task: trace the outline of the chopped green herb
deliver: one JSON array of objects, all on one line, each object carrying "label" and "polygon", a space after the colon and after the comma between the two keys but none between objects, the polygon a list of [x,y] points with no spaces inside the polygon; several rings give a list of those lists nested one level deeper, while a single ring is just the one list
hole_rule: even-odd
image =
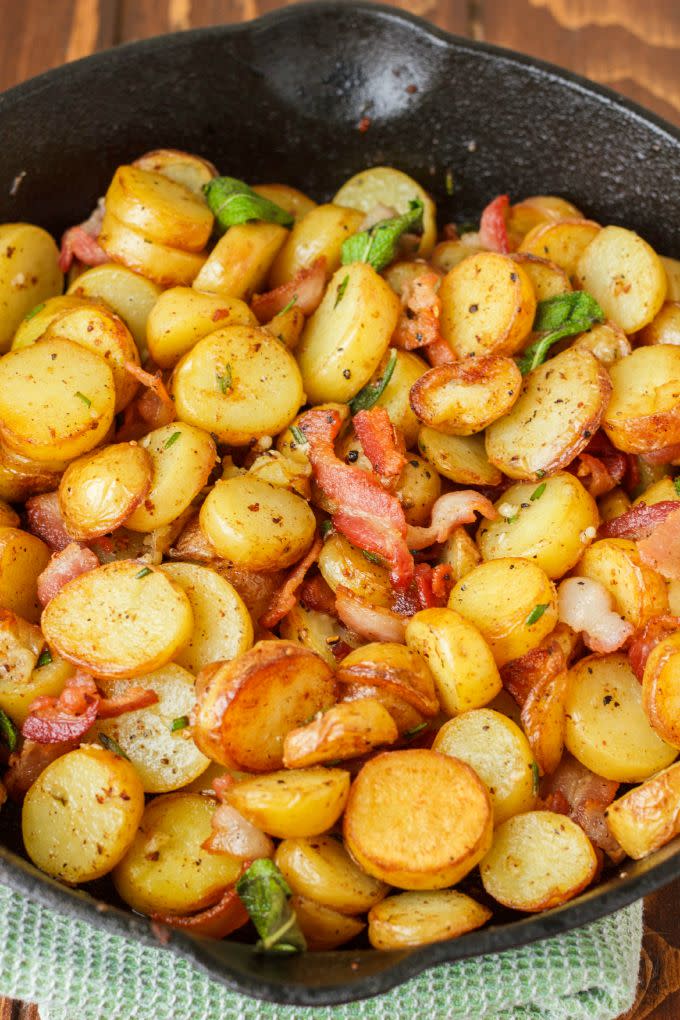
[{"label": "chopped green herb", "polygon": [[532,788],[534,796],[538,796],[539,790],[539,782],[540,776],[538,763],[534,761],[531,765],[532,773]]},{"label": "chopped green herb", "polygon": [[365,550],[361,550],[362,554],[367,560],[380,566],[384,566],[384,561],[380,557],[373,553]]},{"label": "chopped green herb", "polygon": [[2,709],[0,709],[0,738],[10,751],[14,751],[16,747],[17,743],[18,732],[16,727],[12,721]]},{"label": "chopped green herb", "polygon": [[420,199],[414,199],[409,202],[409,211],[399,216],[383,220],[366,230],[349,237],[342,245],[341,261],[343,265],[358,262],[368,263],[378,272],[390,264],[397,256],[399,239],[406,232],[422,232],[424,205]]},{"label": "chopped green herb", "polygon": [[332,531],[334,526],[330,520],[325,520],[321,522],[319,530],[322,538],[324,541]]},{"label": "chopped green herb", "polygon": [[247,183],[235,178],[226,176],[213,178],[203,189],[209,208],[215,217],[218,230],[223,233],[232,226],[254,220],[276,223],[286,227],[292,226],[295,218],[281,207],[256,193]]},{"label": "chopped green herb", "polygon": [[345,294],[349,281],[349,275],[346,275],[338,286],[336,292],[336,297],[333,308],[335,309],[343,298]]},{"label": "chopped green herb", "polygon": [[283,315],[287,313],[296,303],[298,299],[297,292],[286,305],[278,314]]},{"label": "chopped green herb", "polygon": [[547,472],[543,469],[540,469],[536,471],[536,475],[538,479],[545,477],[545,476]]},{"label": "chopped green herb", "polygon": [[454,178],[452,170],[447,170],[445,178],[445,186],[446,194],[449,196],[453,195],[454,191]]},{"label": "chopped green herb", "polygon": [[135,579],[142,579],[152,573],[152,570],[148,567],[144,567],[135,575]]},{"label": "chopped green herb", "polygon": [[181,435],[181,431],[176,431],[171,435],[165,443],[164,446],[165,449],[169,449],[179,439]]},{"label": "chopped green herb", "polygon": [[45,648],[41,653],[38,659],[36,664],[36,668],[41,668],[51,663],[53,660],[52,654],[48,648]]},{"label": "chopped green herb", "polygon": [[529,347],[517,361],[521,374],[526,374],[543,363],[552,345],[562,339],[590,329],[594,324],[605,320],[605,315],[597,301],[585,291],[577,291],[558,295],[540,302],[537,307],[533,328],[537,332],[545,332],[544,336]]},{"label": "chopped green herb", "polygon": [[25,322],[30,320],[39,313],[46,307],[44,302],[35,306],[25,317]]},{"label": "chopped green herb", "polygon": [[369,383],[361,389],[349,403],[350,411],[353,416],[361,410],[366,410],[370,408],[377,402],[389,383],[396,367],[397,355],[396,349],[392,348],[382,377],[374,383]]},{"label": "chopped green herb", "polygon": [[408,730],[403,734],[404,738],[408,740],[412,739],[427,728],[428,724],[427,722],[423,722],[419,724]]},{"label": "chopped green herb", "polygon": [[301,446],[306,445],[308,441],[304,433],[298,426],[293,425],[289,427],[296,445]]},{"label": "chopped green herb", "polygon": [[231,364],[226,365],[223,375],[216,373],[216,379],[218,387],[222,394],[226,395],[232,388],[232,377]]},{"label": "chopped green herb", "polygon": [[545,491],[547,484],[546,482],[542,482],[534,491],[531,495],[530,498],[531,501],[535,501],[539,500]]},{"label": "chopped green herb", "polygon": [[541,618],[545,611],[549,608],[549,604],[537,604],[528,616],[525,622],[526,626],[530,626],[537,622]]},{"label": "chopped green herb", "polygon": [[277,866],[270,859],[262,858],[253,862],[236,883],[236,890],[246,909],[260,937],[256,948],[264,952],[293,953],[306,950],[306,941],[298,925],[295,912],[290,905],[291,890]]},{"label": "chopped green herb", "polygon": [[98,732],[98,740],[104,748],[119,757],[129,760],[128,756],[122,749],[116,740],[103,732]]},{"label": "chopped green herb", "polygon": [[188,716],[184,715],[174,719],[171,725],[171,732],[175,732],[183,729],[189,726],[189,720]]},{"label": "chopped green herb", "polygon": [[680,497],[680,474],[673,479],[673,484],[675,489],[676,495],[677,493]]},{"label": "chopped green herb", "polygon": [[515,523],[518,519],[519,515],[518,513],[509,517],[505,517],[503,518],[505,523],[510,524]]},{"label": "chopped green herb", "polygon": [[75,396],[83,402],[88,408],[91,407],[92,403],[91,399],[89,398],[80,391],[76,391]]}]

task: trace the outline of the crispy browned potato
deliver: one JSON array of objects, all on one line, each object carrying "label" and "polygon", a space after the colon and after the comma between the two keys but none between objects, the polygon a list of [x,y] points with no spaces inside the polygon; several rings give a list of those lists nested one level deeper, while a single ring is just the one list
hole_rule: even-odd
[{"label": "crispy browned potato", "polygon": [[603,426],[614,445],[627,452],[644,454],[648,451],[680,443],[680,403],[677,397],[680,386],[680,347],[668,344],[655,345],[637,348],[631,355],[618,361],[610,367],[612,386],[611,397],[603,419]]},{"label": "crispy browned potato", "polygon": [[374,642],[362,646],[344,657],[338,669],[337,680],[343,685],[361,684],[388,691],[414,708],[424,716],[434,717],[440,708],[435,688],[435,680],[425,660],[415,651],[400,644],[389,642]]},{"label": "crispy browned potato", "polygon": [[584,553],[576,569],[578,575],[599,581],[611,593],[615,610],[637,629],[653,616],[665,611],[668,605],[666,584],[656,572],[643,564],[635,542],[628,539],[603,539],[593,543]]},{"label": "crispy browned potato", "polygon": [[553,677],[549,675],[540,679],[532,688],[522,708],[521,716],[522,726],[541,774],[551,774],[557,767],[563,755],[566,721],[565,704],[568,686],[568,674],[564,672]]},{"label": "crispy browned potato", "polygon": [[172,149],[154,149],[135,159],[132,165],[151,172],[162,175],[177,183],[182,185],[198,196],[203,197],[203,187],[211,181],[213,177],[217,176],[217,170],[211,162],[203,158],[182,150]]},{"label": "crispy browned potato", "polygon": [[394,743],[398,735],[397,727],[391,715],[379,701],[371,699],[362,699],[357,701],[337,704],[313,721],[301,727],[290,730],[284,739],[283,752],[283,763],[288,768],[297,769],[325,762],[356,757],[384,744]]},{"label": "crispy browned potato", "polygon": [[546,258],[542,258],[537,255],[524,252],[516,252],[511,256],[515,262],[522,266],[532,283],[537,301],[543,301],[564,293],[570,292],[572,288],[568,275],[563,268]]},{"label": "crispy browned potato", "polygon": [[359,918],[345,915],[299,894],[294,894],[290,902],[306,941],[308,951],[326,951],[334,949],[355,937],[365,928],[365,922]]},{"label": "crispy browned potato", "polygon": [[50,551],[47,545],[38,538],[16,527],[0,526],[0,607],[11,611],[31,622],[37,622],[40,616],[40,607],[37,597],[37,578],[46,566],[50,558]]},{"label": "crispy browned potato", "polygon": [[382,882],[366,873],[350,855],[342,842],[330,834],[307,838],[285,839],[276,850],[275,861],[295,894],[300,895],[342,914],[354,915],[367,910],[384,898],[389,888]]},{"label": "crispy browned potato", "polygon": [[667,843],[680,832],[680,763],[675,763],[617,799],[605,811],[607,826],[614,837],[629,856],[635,859],[641,859]]},{"label": "crispy browned potato", "polygon": [[68,531],[76,539],[85,540],[104,535],[121,526],[135,509],[143,502],[152,485],[152,463],[147,450],[133,442],[111,445],[71,463],[62,476],[59,487],[59,506]]},{"label": "crispy browned potato", "polygon": [[598,224],[586,219],[563,219],[556,222],[548,222],[538,225],[529,231],[520,244],[519,251],[539,256],[555,263],[571,278],[575,277],[580,256],[601,230]]},{"label": "crispy browned potato", "polygon": [[454,938],[480,927],[492,917],[491,911],[464,894],[453,890],[442,890],[430,892],[408,892],[388,897],[369,911],[369,940],[374,948],[384,950],[406,949]]},{"label": "crispy browned potato", "polygon": [[656,733],[674,747],[680,748],[680,632],[676,632],[658,643],[652,650],[647,659],[644,670],[642,691],[644,709]]},{"label": "crispy browned potato", "polygon": [[420,421],[438,431],[449,434],[467,436],[481,431],[498,418],[507,413],[519,397],[522,380],[517,364],[510,358],[495,356],[482,356],[463,360],[433,368],[420,377],[410,389],[411,407]]},{"label": "crispy browned potato", "polygon": [[238,782],[227,790],[227,801],[254,825],[277,838],[307,837],[316,836],[331,829],[344,810],[349,793],[350,773],[341,769],[315,767],[273,772],[265,775],[248,777]]}]

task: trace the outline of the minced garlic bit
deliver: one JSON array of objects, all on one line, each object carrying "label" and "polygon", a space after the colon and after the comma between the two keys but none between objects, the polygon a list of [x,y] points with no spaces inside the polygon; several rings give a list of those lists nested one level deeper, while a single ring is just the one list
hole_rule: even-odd
[{"label": "minced garlic bit", "polygon": [[597,533],[595,526],[590,526],[580,533],[580,540],[582,544],[586,544],[595,538]]},{"label": "minced garlic bit", "polygon": [[498,507],[498,511],[501,516],[505,518],[510,518],[515,515],[519,508],[512,504],[508,503],[503,503]]}]

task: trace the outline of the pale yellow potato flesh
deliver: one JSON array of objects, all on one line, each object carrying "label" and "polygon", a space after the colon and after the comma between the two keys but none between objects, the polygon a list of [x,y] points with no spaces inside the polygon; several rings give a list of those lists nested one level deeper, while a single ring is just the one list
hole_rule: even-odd
[{"label": "pale yellow potato flesh", "polygon": [[638,347],[630,356],[620,360],[610,367],[612,386],[611,397],[603,419],[603,426],[608,436],[618,448],[627,452],[643,454],[648,451],[680,442],[680,346],[668,344]]},{"label": "pale yellow potato flesh", "polygon": [[203,197],[203,187],[211,181],[218,174],[215,166],[209,161],[193,154],[188,153],[182,150],[170,149],[156,149],[146,153],[134,161],[133,166],[158,174],[163,175],[187,188],[198,196]]},{"label": "pale yellow potato flesh", "polygon": [[[0,681],[0,706],[18,727],[23,725],[32,704],[39,697],[59,697],[67,680],[74,675],[75,667],[70,663],[55,655],[50,662],[38,668],[37,659],[31,650],[28,655],[25,649],[19,653],[3,627],[0,637],[0,652],[4,661],[10,665],[11,669]],[[31,670],[27,668],[34,658],[36,663]]]},{"label": "pale yellow potato flesh", "polygon": [[377,700],[368,698],[353,702],[339,703],[326,711],[321,717],[290,731],[284,739],[283,763],[288,768],[303,768],[326,762],[355,758],[381,745],[393,743],[398,738],[398,729],[388,710]]},{"label": "pale yellow potato flesh", "polygon": [[410,404],[419,420],[434,429],[445,434],[467,436],[479,432],[508,412],[519,397],[522,380],[517,364],[510,358],[491,355],[464,360],[430,369],[410,389]]},{"label": "pale yellow potato flesh", "polygon": [[493,912],[468,896],[455,890],[439,890],[430,892],[406,892],[388,897],[370,910],[368,935],[370,943],[375,949],[386,950],[406,949],[454,938],[480,927],[491,918]]},{"label": "pale yellow potato flesh", "polygon": [[137,273],[121,265],[111,262],[88,269],[77,277],[68,290],[68,295],[80,299],[89,299],[103,301],[118,315],[124,320],[135,341],[141,356],[145,353],[147,348],[146,332],[148,319],[152,309],[162,292],[159,286]]},{"label": "pale yellow potato flesh", "polygon": [[488,458],[483,434],[468,436],[447,435],[427,426],[421,426],[418,435],[418,447],[421,453],[436,469],[440,475],[460,485],[494,486],[500,484],[502,477],[501,471]]},{"label": "pale yellow potato flesh", "polygon": [[388,572],[386,568],[369,560],[362,552],[341,535],[335,533],[328,537],[321,551],[318,563],[321,575],[332,590],[336,591],[339,586],[343,586],[373,604],[386,607],[390,605],[391,595]]},{"label": "pale yellow potato flesh", "polygon": [[614,609],[637,629],[652,617],[665,611],[668,605],[666,584],[656,572],[643,564],[635,542],[629,539],[601,539],[590,545],[585,551],[576,568],[577,574],[600,582],[609,592],[613,600]]},{"label": "pale yellow potato flesh", "polygon": [[437,233],[436,209],[433,201],[425,189],[407,174],[392,167],[379,166],[364,170],[355,175],[343,184],[332,200],[335,204],[360,210],[366,214],[379,205],[394,209],[399,214],[408,212],[410,200],[420,199],[424,204],[423,231],[418,248],[418,255],[426,259],[435,245]]},{"label": "pale yellow potato flesh", "polygon": [[615,800],[605,811],[605,818],[610,832],[629,856],[635,859],[642,859],[674,838],[680,831],[680,762],[670,766]]},{"label": "pale yellow potato flesh", "polygon": [[231,787],[227,793],[227,801],[253,824],[267,833],[278,838],[313,837],[328,831],[335,824],[345,808],[350,789],[350,773],[338,768],[314,767],[280,771],[244,779]]},{"label": "pale yellow potato flesh", "polygon": [[233,225],[219,240],[193,280],[193,285],[198,291],[249,300],[253,293],[262,290],[273,261],[289,235],[288,231],[278,224],[262,222],[252,222]]},{"label": "pale yellow potato flesh", "polygon": [[352,858],[343,844],[328,834],[314,837],[286,839],[277,848],[275,861],[294,893],[308,898],[319,904],[346,915],[358,914],[369,909],[384,898],[388,890],[387,885],[363,871]]},{"label": "pale yellow potato flesh", "polygon": [[40,616],[40,605],[37,598],[37,579],[50,560],[50,548],[38,538],[18,528],[12,527],[0,526],[0,608],[11,611],[33,623],[37,623]]},{"label": "pale yellow potato flesh", "polygon": [[8,351],[14,334],[26,316],[37,306],[48,299],[61,293],[63,285],[63,277],[58,265],[59,252],[53,238],[44,230],[28,223],[5,223],[0,226],[0,353]]},{"label": "pale yellow potato flesh", "polygon": [[355,937],[367,926],[361,918],[344,915],[303,896],[296,894],[291,897],[290,903],[306,941],[308,950],[313,951],[326,951],[334,949]]},{"label": "pale yellow potato flesh", "polygon": [[199,274],[206,260],[205,255],[178,249],[155,241],[122,222],[111,212],[107,211],[104,218],[98,242],[113,261],[123,265],[161,287],[182,286],[189,286]]},{"label": "pale yellow potato flesh", "polygon": [[555,263],[572,279],[577,275],[580,257],[602,230],[599,225],[589,220],[569,218],[537,225],[526,234],[519,247],[520,252],[539,256]]},{"label": "pale yellow potato flesh", "polygon": [[258,325],[255,316],[246,303],[238,298],[202,293],[190,287],[174,287],[161,293],[149,312],[146,330],[146,338],[153,360],[162,368],[173,368],[184,355],[203,337],[227,325]]},{"label": "pale yellow potato flesh", "polygon": [[274,260],[269,277],[269,285],[274,288],[290,281],[301,269],[309,267],[317,258],[324,257],[326,264],[327,279],[339,268],[341,260],[341,251],[344,241],[357,231],[363,219],[362,214],[356,210],[329,203],[313,207],[296,222]]},{"label": "pale yellow potato flesh", "polygon": [[155,242],[189,252],[200,252],[209,240],[213,225],[213,216],[203,196],[196,194],[183,185],[163,174],[136,166],[122,165],[117,168],[106,195],[106,209],[126,225],[138,231]]}]

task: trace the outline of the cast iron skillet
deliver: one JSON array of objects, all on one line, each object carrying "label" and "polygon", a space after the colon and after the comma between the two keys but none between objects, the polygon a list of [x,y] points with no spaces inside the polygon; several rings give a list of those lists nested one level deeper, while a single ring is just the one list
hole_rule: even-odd
[{"label": "cast iron skillet", "polygon": [[[106,188],[114,167],[153,147],[170,146],[204,154],[226,172],[253,181],[278,180],[300,185],[317,198],[329,197],[344,179],[366,166],[387,163],[411,173],[435,194],[442,217],[472,218],[494,194],[556,193],[572,200],[592,218],[634,227],[662,253],[680,256],[679,131],[608,91],[542,63],[491,47],[452,37],[404,13],[366,3],[334,2],[290,7],[249,24],[192,31],[127,45],[53,71],[0,95],[0,221],[30,220],[58,233],[83,218]],[[282,959],[258,956],[250,946],[227,941],[218,943],[172,934],[169,946],[227,984],[252,996],[299,1005],[333,1004],[377,994],[438,963],[521,945],[594,921],[680,876],[680,839],[640,863],[627,862],[615,876],[562,908],[485,928],[453,941],[398,954],[343,950]],[[147,921],[115,907],[97,911],[93,897],[51,881],[6,846],[0,847],[0,881],[55,909],[152,945],[156,941]],[[455,195],[446,196],[446,171],[454,174]],[[372,120],[365,134],[356,129],[363,116]],[[11,842],[5,822],[2,843]]]}]

